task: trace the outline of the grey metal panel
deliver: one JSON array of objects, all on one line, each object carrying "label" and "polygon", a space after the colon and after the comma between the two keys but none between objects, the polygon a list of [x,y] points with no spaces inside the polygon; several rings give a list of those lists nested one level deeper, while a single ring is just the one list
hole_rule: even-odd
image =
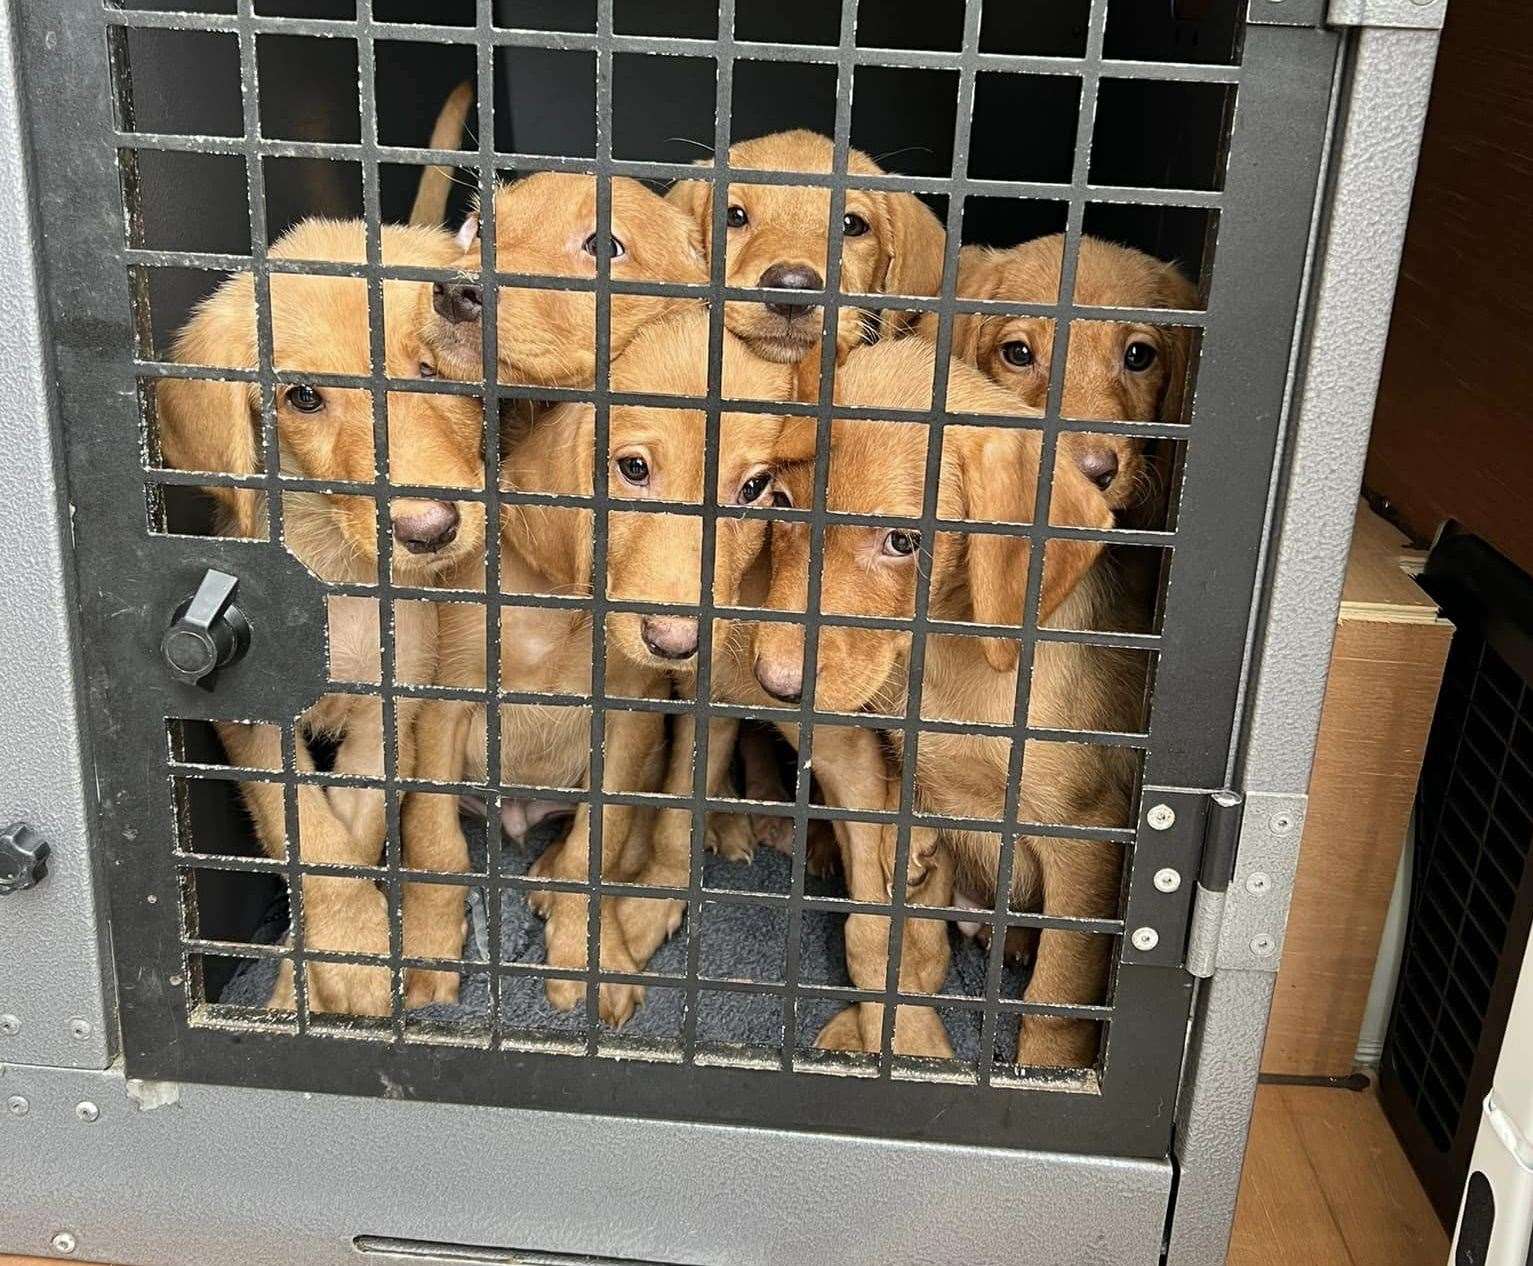
[{"label": "grey metal panel", "polygon": [[1307,785],[1345,565],[1386,338],[1437,44],[1436,32],[1370,28],[1357,34],[1320,273],[1314,291],[1307,363],[1297,399],[1296,428],[1269,601],[1269,617],[1252,704],[1244,762],[1246,790],[1300,793]]},{"label": "grey metal panel", "polygon": [[1330,0],[1327,15],[1327,22],[1334,26],[1351,25],[1368,27],[1441,29],[1446,16],[1447,0]]},{"label": "grey metal panel", "polygon": [[1195,1010],[1192,1045],[1184,1082],[1191,1088],[1183,1097],[1178,1124],[1178,1191],[1170,1230],[1167,1266],[1221,1266],[1225,1261],[1275,976],[1268,972],[1223,971],[1202,985]]},{"label": "grey metal panel", "polygon": [[75,606],[60,540],[66,513],[62,474],[52,440],[49,359],[41,333],[32,190],[27,171],[11,0],[0,0],[0,221],[9,227],[0,237],[0,413],[6,438],[0,449],[0,503],[7,505],[9,522],[0,537],[0,825],[22,818],[41,831],[52,847],[49,877],[35,889],[0,900],[0,1012],[19,1021],[19,1032],[0,1035],[0,1060],[104,1069],[110,1061],[102,928],[98,920],[81,749],[70,614]]},{"label": "grey metal panel", "polygon": [[[142,1101],[174,1100],[148,1111],[131,1102],[122,1076],[0,1066],[0,1099],[25,1096],[27,1115],[0,1114],[0,1148],[27,1161],[7,1176],[8,1200],[0,1206],[0,1247],[44,1253],[57,1231],[74,1234],[80,1258],[155,1266],[214,1260],[233,1266],[355,1266],[354,1236],[370,1235],[648,1261],[704,1264],[957,1262],[1013,1266],[1019,1246],[1049,1266],[1131,1266],[1156,1261],[1172,1175],[1169,1162],[1117,1160],[597,1117],[196,1086],[150,1087]],[[89,1101],[100,1111],[94,1123],[77,1119],[77,1104]]]},{"label": "grey metal panel", "polygon": [[[1329,215],[1313,288],[1307,337],[1277,541],[1239,784],[1246,794],[1301,795],[1308,783],[1349,543],[1436,53],[1435,31],[1363,30],[1355,38],[1334,163]],[[1217,1266],[1225,1260],[1273,979],[1272,974],[1225,969],[1203,988],[1197,1006],[1176,1150],[1181,1166],[1168,1266]],[[1301,832],[1278,836],[1261,831],[1263,859],[1295,860]],[[1237,875],[1245,875],[1255,864],[1243,846]],[[1225,927],[1247,907],[1232,900]],[[1273,841],[1292,841],[1284,851]]]}]

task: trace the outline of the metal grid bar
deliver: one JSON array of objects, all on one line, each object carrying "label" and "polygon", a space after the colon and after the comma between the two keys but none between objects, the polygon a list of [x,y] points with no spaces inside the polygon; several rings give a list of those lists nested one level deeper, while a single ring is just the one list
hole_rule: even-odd
[{"label": "metal grid bar", "polygon": [[[1092,0],[1087,27],[1087,71],[1083,79],[1075,141],[1074,180],[1079,186],[1088,176],[1099,91],[1099,68],[1108,14],[1108,0]],[[1068,207],[1060,270],[1059,299],[1074,295],[1085,204],[1073,196]],[[1062,405],[1071,331],[1071,322],[1063,317],[1055,319],[1046,416],[1057,417]],[[1044,568],[1045,536],[1034,530],[1029,554],[1023,616],[1024,628],[1036,628]],[[1033,517],[1035,524],[1048,524],[1058,432],[1052,428],[1045,431],[1040,452],[1037,497]],[[996,911],[1009,906],[1014,878],[1015,854],[1021,832],[1003,829],[994,896]],[[1013,720],[1025,727],[1028,718],[1035,642],[1024,637],[1019,652]],[[1004,816],[1009,823],[1018,818],[1025,759],[1025,743],[1014,740],[1009,753]],[[981,1084],[989,1084],[993,1068],[995,1029],[999,1012],[987,1006],[981,1028]],[[1003,938],[993,938],[986,972],[986,1001],[998,996],[1005,947]]]},{"label": "metal grid bar", "polygon": [[[384,780],[385,832],[384,849],[390,958],[403,958],[403,896],[399,877],[402,843],[398,786],[398,715],[394,696],[396,648],[393,582],[393,536],[390,503],[390,427],[388,393],[374,385],[370,393],[373,417],[377,570],[377,591],[380,643],[379,705],[382,718],[380,740]],[[371,266],[382,266],[382,248],[379,162],[377,156],[376,59],[370,0],[357,0],[360,134],[362,138],[362,175],[365,261]],[[369,325],[369,363],[374,377],[388,373],[383,282],[376,276],[366,281]],[[390,1020],[397,1037],[404,1037],[404,971],[390,966]]]},{"label": "metal grid bar", "polygon": [[[832,150],[825,265],[825,302],[821,308],[822,324],[816,418],[815,450],[810,509],[808,568],[805,598],[805,623],[794,796],[794,824],[784,965],[785,984],[782,1048],[783,1068],[793,1070],[798,1046],[798,996],[801,991],[801,910],[808,863],[808,807],[811,794],[814,732],[808,717],[815,707],[819,634],[811,614],[819,610],[827,510],[837,341],[839,336],[841,253],[836,247],[845,207],[845,178],[849,164],[853,85],[853,58],[858,10],[857,0],[841,0]],[[720,230],[723,220],[715,209],[715,254],[722,254]]]},{"label": "metal grid bar", "polygon": [[[686,927],[687,966],[681,1044],[683,1063],[695,1060],[700,1002],[698,985],[705,909],[701,874],[708,813],[697,805],[709,797],[708,785],[712,687],[714,580],[718,522],[717,485],[722,426],[721,406],[711,403],[724,395],[724,303],[709,304],[707,360],[707,389],[710,402],[705,412],[704,463],[701,496],[703,518],[700,556],[697,667],[693,690],[691,761],[693,798],[690,827]],[[719,0],[715,72],[715,154],[728,152],[735,54],[735,0]],[[727,195],[727,186],[715,186],[710,223],[710,284],[722,288],[726,278]]]},{"label": "metal grid bar", "polygon": [[[487,608],[485,676],[489,697],[485,704],[487,782],[495,784],[486,797],[485,835],[488,877],[486,919],[490,948],[489,972],[490,1045],[495,1050],[502,1039],[501,959],[503,931],[503,879],[500,783],[502,779],[501,649],[503,604],[496,602]],[[498,365],[499,351],[498,294],[495,282],[497,227],[493,162],[495,111],[493,30],[494,0],[476,0],[476,76],[479,144],[478,201],[480,221],[481,353],[484,366]],[[488,498],[485,527],[486,594],[503,598],[501,581],[500,414],[501,398],[497,373],[485,373],[483,384],[484,456],[485,491]]]},{"label": "metal grid bar", "polygon": [[[774,172],[770,170],[696,167],[687,164],[613,159],[611,174],[646,180],[715,179],[766,186],[831,187],[833,178],[827,173]],[[1217,191],[1086,184],[1090,202],[1215,210],[1223,203]],[[219,156],[244,155],[245,151],[238,138],[120,131],[115,135],[122,150],[175,152]],[[257,152],[263,157],[318,159],[355,162],[361,158],[360,146],[352,142],[262,140]],[[1060,202],[1071,197],[1075,187],[1056,183],[975,179],[970,187],[974,196]],[[857,174],[854,187],[871,191],[898,191],[938,195],[952,192],[951,179],[893,174]],[[540,155],[497,154],[493,166],[508,173],[527,174],[543,171],[590,173],[593,160]],[[393,163],[467,165],[461,152],[380,145],[380,159]]]},{"label": "metal grid bar", "polygon": [[[906,715],[901,732],[899,811],[891,891],[894,914],[888,926],[885,995],[880,1041],[879,1076],[885,1079],[892,1074],[905,917],[905,905],[912,829],[909,819],[915,808],[927,636],[923,631],[928,619],[936,544],[936,520],[946,426],[940,415],[928,424],[922,491],[922,508],[912,631],[908,658]],[[972,58],[978,47],[983,15],[983,0],[970,0],[965,9],[962,45],[969,67],[960,70],[952,160],[953,188],[948,206],[941,292],[951,292],[958,274],[975,86]],[[952,313],[939,309],[932,390],[932,408],[941,415],[946,414],[952,344]],[[978,1063],[988,1064],[982,1043]]]},{"label": "metal grid bar", "polygon": [[[596,204],[595,211],[596,267],[595,317],[593,494],[599,508],[608,501],[610,424],[612,204],[610,164],[612,157],[612,78],[613,0],[596,0]],[[605,807],[606,666],[609,522],[604,508],[593,512],[592,586],[591,743],[589,782],[591,797],[588,871],[587,926],[586,1049],[589,1056],[598,1053],[602,861]]]},{"label": "metal grid bar", "polygon": [[[1082,59],[978,52],[977,47],[957,53],[925,50],[809,45],[738,41],[735,56],[741,60],[887,66],[891,68],[965,70],[1053,75],[1079,75]],[[514,46],[569,51],[636,53],[713,58],[718,44],[716,40],[602,32],[599,8],[597,30],[592,34],[498,27],[488,37],[495,46]],[[1240,69],[1230,65],[1152,61],[1118,60],[1104,62],[1116,76],[1137,79],[1224,83],[1236,81]],[[106,11],[107,23],[142,28],[218,32],[236,29],[233,20],[223,15],[114,8]],[[250,28],[257,33],[345,39],[354,36],[357,24],[344,19],[256,17]],[[376,38],[431,43],[473,43],[481,36],[469,27],[378,22],[371,25]]]},{"label": "metal grid bar", "polygon": [[[283,541],[283,498],[277,481],[280,473],[280,437],[277,424],[274,344],[269,273],[267,269],[264,165],[252,148],[260,135],[259,86],[255,39],[253,0],[238,0],[237,13],[243,128],[247,144],[246,175],[257,344],[257,378],[261,412],[264,495],[270,541],[277,545]],[[301,823],[296,784],[283,784],[283,795],[297,1032],[306,1033],[310,1021],[305,963],[304,894],[300,873]],[[280,730],[283,766],[286,771],[298,771],[297,745],[300,740],[292,723],[285,721]]]}]

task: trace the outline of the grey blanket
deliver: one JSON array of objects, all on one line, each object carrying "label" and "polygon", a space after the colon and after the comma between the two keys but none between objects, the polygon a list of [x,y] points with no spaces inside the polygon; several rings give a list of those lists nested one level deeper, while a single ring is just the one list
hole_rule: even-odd
[{"label": "grey blanket", "polygon": [[[700,933],[699,974],[767,982],[783,981],[787,914],[781,907],[705,902]],[[783,1011],[781,996],[703,989],[699,995],[697,1033],[700,1042],[781,1047]],[[503,976],[500,1002],[502,1025],[509,1029],[569,1034],[585,1029],[584,1008],[562,1014],[547,1003],[542,981],[534,976]],[[800,978],[804,983],[847,986],[841,916],[806,910],[801,913]],[[790,881],[790,859],[763,846],[748,866],[706,855],[703,886],[716,890],[787,893]],[[501,963],[544,963],[543,924],[516,890],[501,892]],[[664,1039],[681,1035],[685,996],[678,987],[650,986],[645,1003],[623,1029],[625,1035]],[[410,1014],[423,1020],[459,1025],[481,1023],[491,1007],[488,974],[467,974],[456,1005],[434,1004]],[[976,998],[983,995],[986,954],[977,944],[958,935],[951,931],[954,955],[945,993]],[[253,960],[233,977],[219,1001],[248,1006],[263,1006],[275,982],[275,960]],[[939,1008],[959,1059],[974,1060],[979,1044],[981,1012],[962,1008]],[[469,931],[465,959],[489,962],[489,925],[484,889],[468,888]],[[800,999],[797,1046],[810,1049],[821,1027],[844,1005],[834,1000]],[[502,852],[503,873],[521,875],[558,831],[541,828],[524,847],[508,842]],[[686,976],[689,928],[686,924],[652,959],[649,970],[669,975]],[[255,938],[272,944],[286,937],[288,915],[285,900],[270,915]],[[1005,1018],[997,1025],[995,1058],[1007,1062],[1015,1057],[1016,1024]],[[816,896],[845,896],[841,880],[809,877],[805,890]],[[1024,980],[1008,966],[1002,978],[1001,997],[1018,997]],[[483,839],[483,823],[465,823],[470,841]],[[473,859],[476,867],[483,867],[482,844]]]}]

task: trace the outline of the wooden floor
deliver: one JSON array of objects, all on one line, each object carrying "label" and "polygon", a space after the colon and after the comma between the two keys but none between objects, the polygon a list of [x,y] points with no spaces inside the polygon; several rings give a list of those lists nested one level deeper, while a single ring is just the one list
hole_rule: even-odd
[{"label": "wooden floor", "polygon": [[1448,1259],[1448,1240],[1393,1134],[1372,1091],[1362,1093],[1338,1089],[1265,1085],[1259,1087],[1228,1266],[1444,1266]]},{"label": "wooden floor", "polygon": [[[1372,1092],[1266,1085],[1259,1089],[1228,1266],[1446,1266],[1449,1244],[1397,1143]],[[0,1266],[49,1266],[39,1260],[0,1255]]]}]

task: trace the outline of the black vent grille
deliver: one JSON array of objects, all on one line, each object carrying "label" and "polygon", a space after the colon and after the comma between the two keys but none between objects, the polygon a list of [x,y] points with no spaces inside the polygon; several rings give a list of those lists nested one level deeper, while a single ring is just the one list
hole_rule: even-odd
[{"label": "black vent grille", "polygon": [[1533,821],[1533,637],[1518,616],[1533,605],[1533,581],[1475,538],[1450,533],[1438,544],[1423,580],[1457,626],[1423,767],[1418,795],[1416,853],[1408,934],[1385,1052],[1382,1089],[1390,1114],[1445,1222],[1455,1213],[1484,1097],[1494,1069],[1533,905],[1533,872],[1528,865]]}]

